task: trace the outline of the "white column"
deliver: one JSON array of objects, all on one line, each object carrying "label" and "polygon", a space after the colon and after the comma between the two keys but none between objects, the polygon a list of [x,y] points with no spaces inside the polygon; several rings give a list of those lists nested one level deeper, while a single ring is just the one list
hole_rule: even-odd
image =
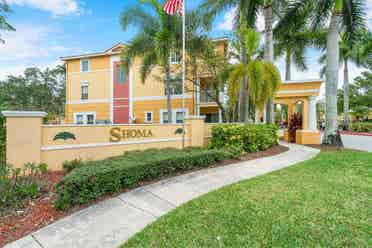
[{"label": "white column", "polygon": [[267,122],[267,118],[266,111],[267,113],[267,108],[266,104],[264,104],[263,111],[263,123],[266,124]]},{"label": "white column", "polygon": [[259,108],[256,108],[255,111],[255,122],[256,124],[260,123],[259,116]]},{"label": "white column", "polygon": [[217,110],[219,111],[219,123],[222,123],[223,122],[222,113],[221,109]]},{"label": "white column", "polygon": [[198,76],[196,86],[196,116],[200,116],[200,79]]},{"label": "white column", "polygon": [[309,130],[317,131],[317,124],[316,107],[316,102],[317,104],[316,98],[315,96],[311,96],[310,98],[309,96],[309,105],[308,126]]}]

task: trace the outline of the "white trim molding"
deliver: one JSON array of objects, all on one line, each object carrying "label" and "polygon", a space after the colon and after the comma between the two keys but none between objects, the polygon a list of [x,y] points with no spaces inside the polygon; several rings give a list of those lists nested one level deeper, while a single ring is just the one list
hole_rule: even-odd
[{"label": "white trim molding", "polygon": [[[167,96],[145,96],[143,97],[134,97],[133,100],[136,101],[143,101],[160,100],[166,100],[167,98]],[[171,98],[171,100],[178,99],[182,99],[183,97],[183,95],[172,95]],[[185,95],[185,99],[192,99],[193,97],[193,95]]]},{"label": "white trim molding", "polygon": [[[163,139],[157,139],[139,140],[135,140],[127,141],[112,143],[94,143],[88,144],[70,145],[50,146],[43,147],[42,146],[41,151],[47,151],[64,150],[70,149],[91,148],[101,147],[114,146],[124,145],[139,144],[146,144],[150,143],[167,142],[171,142],[182,141],[182,138],[165,138]],[[188,141],[191,139],[185,139]]]},{"label": "white trim molding", "polygon": [[299,93],[319,93],[320,91],[321,90],[314,89],[311,89],[307,90],[285,90],[279,91],[275,94],[284,94]]},{"label": "white trim molding", "polygon": [[323,83],[325,81],[322,79],[310,79],[306,80],[294,80],[284,81],[281,83],[286,84],[297,84],[310,83],[314,83],[319,82]]},{"label": "white trim molding", "polygon": [[[176,123],[176,113],[179,112],[185,112],[184,120],[185,119],[189,117],[189,112],[188,108],[182,109],[183,108],[179,108],[177,109],[172,109],[172,124],[182,124],[180,123]],[[168,123],[164,123],[163,117],[163,113],[167,113],[169,111],[166,109],[162,109],[159,111],[160,115],[160,123],[163,124],[170,124]]]},{"label": "white trim molding", "polygon": [[110,100],[108,99],[92,99],[90,100],[74,100],[66,102],[66,104],[85,104],[102,103],[110,103]]},{"label": "white trim molding", "polygon": [[89,115],[93,115],[94,116],[94,120],[93,124],[97,123],[96,122],[96,112],[76,112],[74,113],[73,114],[74,124],[78,125],[80,125],[78,124],[77,123],[77,115],[82,115],[83,117],[83,124],[80,124],[81,125],[90,125],[88,124],[88,120],[87,116]]},{"label": "white trim molding", "polygon": [[[80,59],[80,72],[82,73],[89,72],[90,70],[90,59],[88,58],[84,58]],[[83,71],[83,62],[86,62],[84,61],[88,62],[88,69],[87,71]]]},{"label": "white trim molding", "polygon": [[42,118],[46,116],[47,114],[46,112],[36,111],[2,111],[1,114],[5,117],[40,117]]}]

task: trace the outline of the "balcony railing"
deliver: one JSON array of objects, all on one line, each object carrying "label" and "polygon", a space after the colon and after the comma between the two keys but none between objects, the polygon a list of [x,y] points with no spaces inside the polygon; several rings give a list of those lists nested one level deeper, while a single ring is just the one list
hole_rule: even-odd
[{"label": "balcony railing", "polygon": [[200,91],[200,102],[203,103],[215,103],[215,99],[217,98],[213,97],[211,96],[213,96],[213,92],[208,90],[204,90]]}]

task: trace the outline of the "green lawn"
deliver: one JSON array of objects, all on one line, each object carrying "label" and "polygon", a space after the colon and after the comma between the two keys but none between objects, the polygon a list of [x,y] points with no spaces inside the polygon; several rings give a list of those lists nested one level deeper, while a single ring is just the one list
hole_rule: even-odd
[{"label": "green lawn", "polygon": [[121,247],[264,247],[372,247],[372,153],[344,151],[342,152],[323,152],[313,159],[289,168],[223,188],[192,201],[164,216],[135,236]]}]

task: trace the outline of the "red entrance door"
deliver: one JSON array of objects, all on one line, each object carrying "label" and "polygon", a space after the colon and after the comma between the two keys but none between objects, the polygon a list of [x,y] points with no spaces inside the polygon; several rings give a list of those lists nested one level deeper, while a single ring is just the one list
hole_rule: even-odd
[{"label": "red entrance door", "polygon": [[114,124],[129,124],[129,72],[127,63],[123,64],[119,62],[114,62],[114,80],[113,95],[114,99],[113,100],[113,120]]}]

